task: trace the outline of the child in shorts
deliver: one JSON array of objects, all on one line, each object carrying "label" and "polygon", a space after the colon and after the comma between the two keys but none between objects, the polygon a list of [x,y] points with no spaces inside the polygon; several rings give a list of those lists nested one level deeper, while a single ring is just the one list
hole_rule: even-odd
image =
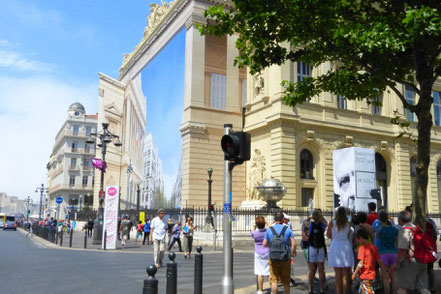
[{"label": "child in shorts", "polygon": [[375,278],[375,263],[378,262],[382,271],[386,273],[387,269],[381,260],[378,250],[374,245],[369,242],[369,233],[364,229],[359,229],[355,235],[356,240],[360,245],[358,253],[358,258],[359,262],[352,276],[353,281],[359,272],[360,274],[360,283],[359,294],[373,294],[374,292],[372,287],[372,283]]}]

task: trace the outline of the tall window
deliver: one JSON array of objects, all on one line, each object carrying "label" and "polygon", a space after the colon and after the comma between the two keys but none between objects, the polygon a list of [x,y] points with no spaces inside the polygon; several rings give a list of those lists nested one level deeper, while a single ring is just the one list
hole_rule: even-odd
[{"label": "tall window", "polygon": [[241,90],[242,98],[242,107],[244,107],[247,101],[247,79],[242,79],[241,83],[242,89],[241,88],[242,92]]},{"label": "tall window", "polygon": [[313,172],[313,158],[312,154],[309,150],[305,149],[301,151],[300,156],[300,178],[303,179],[314,179]]},{"label": "tall window", "polygon": [[91,132],[91,127],[86,127],[86,136],[90,136]]},{"label": "tall window", "polygon": [[70,175],[69,184],[71,187],[75,186],[75,176],[74,175]]},{"label": "tall window", "polygon": [[309,206],[310,198],[311,200],[313,199],[314,189],[312,188],[303,188],[301,189],[302,199],[302,207],[307,207]]},{"label": "tall window", "polygon": [[303,81],[305,77],[311,77],[311,66],[304,62],[297,62],[297,80],[298,82],[302,82]]},{"label": "tall window", "polygon": [[76,152],[77,150],[77,146],[78,146],[77,142],[72,142],[71,146],[71,150],[72,152]]},{"label": "tall window", "polygon": [[84,152],[86,153],[90,153],[90,144],[85,143],[85,147]]},{"label": "tall window", "polygon": [[85,167],[89,167],[91,163],[89,158],[87,158],[83,160],[83,166]]},{"label": "tall window", "polygon": [[71,168],[75,168],[76,167],[77,159],[75,158],[71,158]]},{"label": "tall window", "polygon": [[[407,102],[411,105],[414,105],[416,102],[416,94],[410,88],[406,86],[406,92],[405,90],[406,96],[405,94]],[[416,120],[416,115],[408,109],[406,109],[406,114],[407,120],[411,122],[415,122]]]},{"label": "tall window", "polygon": [[84,187],[86,187],[88,183],[88,176],[83,176],[82,181],[83,188]]},{"label": "tall window", "polygon": [[79,130],[79,126],[78,125],[74,125],[73,128],[73,135],[78,135]]},{"label": "tall window", "polygon": [[212,73],[211,76],[211,90],[210,105],[212,108],[221,109],[225,109],[226,103],[226,77],[225,75]]},{"label": "tall window", "polygon": [[340,95],[337,95],[337,107],[341,109],[347,109],[347,100],[344,96]]},{"label": "tall window", "polygon": [[[382,109],[382,107],[380,106],[372,105],[372,114],[377,115],[381,115]],[[377,102],[381,102],[381,98],[378,96],[376,97],[375,97],[374,101]]]},{"label": "tall window", "polygon": [[433,98],[434,116],[434,121],[435,125],[440,126],[441,126],[441,108],[440,93],[434,91],[433,94]]}]

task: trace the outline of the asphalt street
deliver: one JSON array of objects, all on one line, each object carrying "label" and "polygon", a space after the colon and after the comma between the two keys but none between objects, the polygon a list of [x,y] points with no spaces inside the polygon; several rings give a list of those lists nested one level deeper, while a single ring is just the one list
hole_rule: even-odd
[{"label": "asphalt street", "polygon": [[[27,293],[47,293],[142,293],[143,280],[147,277],[145,268],[152,263],[153,257],[151,252],[131,252],[120,250],[114,251],[87,250],[62,248],[51,245],[37,237],[25,238],[25,231],[0,231],[0,294]],[[234,254],[234,275],[235,289],[246,288],[242,293],[255,293],[255,277],[253,273],[253,254],[251,250],[247,252],[238,252]],[[218,252],[204,253],[203,281],[204,293],[219,293],[222,274],[222,253]],[[185,260],[182,254],[177,254],[176,262],[178,263],[178,293],[194,293],[194,258]],[[159,293],[165,293],[166,267],[159,269],[156,275],[159,281]],[[296,265],[296,273],[303,275],[306,273],[306,263]],[[295,293],[306,293],[299,288]]]}]

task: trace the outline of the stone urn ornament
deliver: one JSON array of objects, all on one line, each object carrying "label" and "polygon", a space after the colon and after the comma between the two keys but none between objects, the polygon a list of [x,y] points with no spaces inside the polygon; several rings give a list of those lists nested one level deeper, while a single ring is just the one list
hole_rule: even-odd
[{"label": "stone urn ornament", "polygon": [[287,191],[286,187],[282,184],[280,180],[272,178],[268,179],[264,179],[260,185],[256,187],[260,195],[260,198],[264,201],[268,204],[262,208],[269,209],[281,209],[275,204],[283,198]]}]

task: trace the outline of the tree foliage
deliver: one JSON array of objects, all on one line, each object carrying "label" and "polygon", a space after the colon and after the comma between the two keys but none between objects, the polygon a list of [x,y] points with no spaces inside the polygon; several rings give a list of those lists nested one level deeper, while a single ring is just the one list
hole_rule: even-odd
[{"label": "tree foliage", "polygon": [[[441,44],[441,1],[427,0],[395,0],[373,1],[345,0],[279,0],[275,1],[249,0],[233,0],[234,9],[228,10],[221,6],[212,6],[205,12],[205,16],[215,21],[201,27],[201,33],[220,35],[235,33],[239,36],[235,46],[240,50],[235,60],[235,65],[248,67],[252,74],[272,65],[279,65],[287,61],[305,62],[314,67],[329,61],[334,65],[333,69],[318,76],[307,78],[301,83],[282,82],[286,90],[284,100],[286,104],[294,106],[324,92],[342,95],[349,99],[365,99],[370,103],[377,103],[374,98],[388,89],[392,89],[400,99],[404,107],[415,113],[418,119],[417,128],[418,132],[417,143],[418,157],[416,186],[415,191],[416,222],[424,227],[428,174],[428,168],[430,160],[430,139],[432,124],[431,108],[433,101],[431,93],[433,84],[441,72],[440,62]],[[406,85],[419,96],[418,103],[414,105],[408,103],[401,91],[402,85]]]}]

